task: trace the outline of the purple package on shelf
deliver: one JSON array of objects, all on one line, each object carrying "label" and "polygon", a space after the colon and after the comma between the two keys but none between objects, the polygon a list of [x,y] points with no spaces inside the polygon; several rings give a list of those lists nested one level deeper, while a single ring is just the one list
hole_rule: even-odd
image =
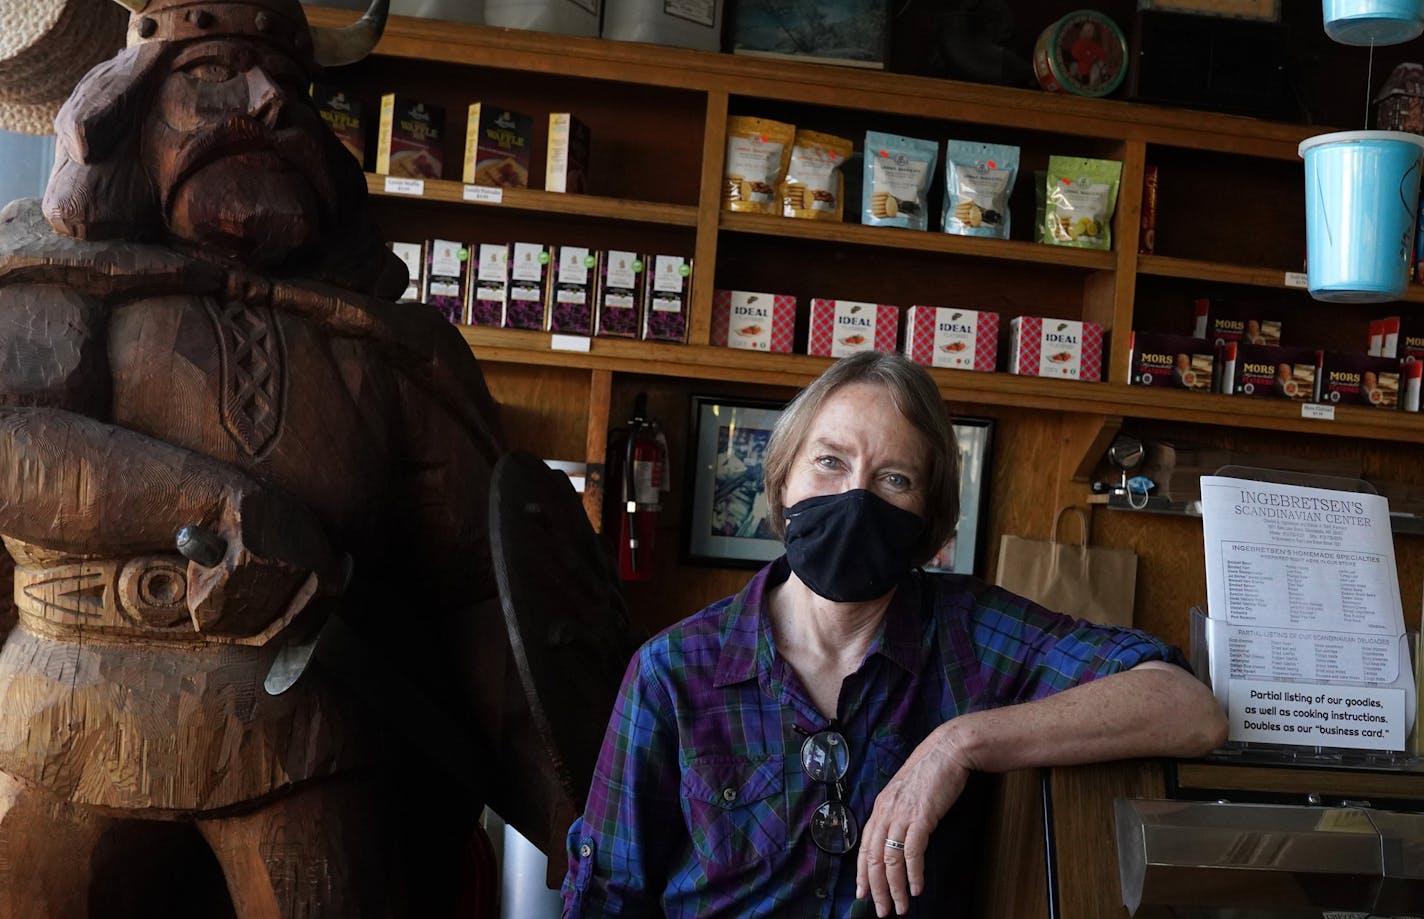
[{"label": "purple package on shelf", "polygon": [[686,343],[688,313],[691,296],[691,279],[692,261],[679,256],[654,255],[644,259],[647,265],[644,324],[642,336],[644,340],[670,341],[680,343]]},{"label": "purple package on shelf", "polygon": [[548,307],[548,330],[554,333],[587,336],[593,333],[592,294],[595,259],[588,248],[571,246],[552,246],[550,264],[553,270]]},{"label": "purple package on shelf", "polygon": [[549,255],[544,246],[538,244],[514,243],[511,248],[509,268],[510,284],[505,310],[504,328],[545,331],[546,313],[545,290],[548,278]]},{"label": "purple package on shelf", "polygon": [[479,257],[474,281],[471,285],[470,304],[467,321],[473,326],[501,327],[504,323],[504,316],[509,287],[508,268],[509,247],[504,244],[482,244],[478,247]]},{"label": "purple package on shelf", "polygon": [[425,256],[426,272],[423,300],[453,323],[463,322],[467,284],[469,279],[468,262],[468,251],[462,243],[438,239],[432,239],[425,242]]},{"label": "purple package on shelf", "polygon": [[635,252],[619,250],[606,250],[599,255],[596,321],[595,336],[635,338],[639,335],[643,292],[638,275],[643,269],[642,259]]}]

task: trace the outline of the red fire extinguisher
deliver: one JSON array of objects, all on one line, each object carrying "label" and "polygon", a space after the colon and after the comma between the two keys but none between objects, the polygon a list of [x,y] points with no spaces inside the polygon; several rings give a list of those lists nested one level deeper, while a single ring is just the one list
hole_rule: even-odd
[{"label": "red fire extinguisher", "polygon": [[661,509],[662,493],[668,490],[667,447],[665,438],[657,422],[648,417],[646,393],[639,393],[635,401],[634,411],[625,428],[613,432],[609,445],[606,510],[612,502],[617,502],[612,519],[605,513],[605,532],[616,538],[619,575],[624,581],[644,581],[652,578],[657,517]]}]

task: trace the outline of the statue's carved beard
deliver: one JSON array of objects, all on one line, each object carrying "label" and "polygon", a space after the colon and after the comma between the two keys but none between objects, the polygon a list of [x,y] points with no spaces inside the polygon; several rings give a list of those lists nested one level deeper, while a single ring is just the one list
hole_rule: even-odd
[{"label": "statue's carved beard", "polygon": [[160,168],[158,180],[161,203],[169,231],[178,238],[254,266],[276,268],[295,260],[314,246],[335,210],[335,193],[324,163],[322,144],[313,132],[298,127],[273,131],[253,119],[237,116],[201,133],[183,135],[159,123],[156,138],[171,151],[167,168]]}]

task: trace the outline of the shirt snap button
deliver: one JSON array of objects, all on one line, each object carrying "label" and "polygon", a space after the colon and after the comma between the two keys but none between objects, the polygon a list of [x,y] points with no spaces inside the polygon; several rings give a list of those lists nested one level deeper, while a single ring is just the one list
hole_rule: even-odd
[{"label": "shirt snap button", "polygon": [[593,850],[592,845],[585,843],[580,846],[579,852],[581,857],[586,858],[591,857]]},{"label": "shirt snap button", "polygon": [[722,792],[722,797],[725,802],[729,803],[733,803],[737,800],[738,794],[737,790],[731,787],[727,787]]},{"label": "shirt snap button", "polygon": [[826,889],[822,887],[815,888],[815,897],[822,899],[826,899],[828,895]]}]

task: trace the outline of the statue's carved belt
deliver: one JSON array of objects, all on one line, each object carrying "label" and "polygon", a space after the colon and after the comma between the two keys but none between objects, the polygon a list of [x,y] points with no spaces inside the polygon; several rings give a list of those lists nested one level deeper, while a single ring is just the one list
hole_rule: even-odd
[{"label": "statue's carved belt", "polygon": [[144,556],[127,559],[98,559],[56,565],[38,569],[17,566],[14,573],[14,599],[22,620],[104,633],[192,641],[204,640],[191,623],[187,606],[187,560],[177,554]]}]

